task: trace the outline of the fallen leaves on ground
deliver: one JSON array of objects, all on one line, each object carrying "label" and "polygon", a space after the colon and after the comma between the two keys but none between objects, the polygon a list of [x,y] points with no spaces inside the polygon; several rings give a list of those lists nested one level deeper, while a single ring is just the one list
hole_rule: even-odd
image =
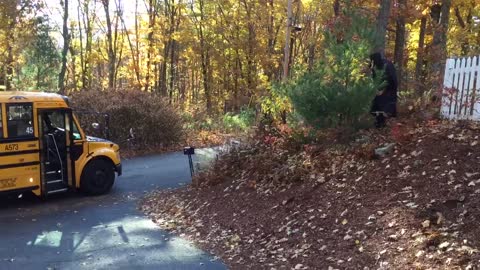
[{"label": "fallen leaves on ground", "polygon": [[[198,176],[198,186],[187,186],[180,189],[154,192],[144,199],[141,208],[161,227],[190,239],[219,257],[233,269],[475,269],[480,263],[480,217],[480,147],[477,143],[479,127],[470,123],[431,122],[403,124],[400,132],[374,131],[361,135],[368,137],[346,147],[337,147],[334,143],[291,149],[284,144],[260,143],[251,143],[223,155],[211,170]],[[376,156],[374,150],[386,146],[393,149]]]}]

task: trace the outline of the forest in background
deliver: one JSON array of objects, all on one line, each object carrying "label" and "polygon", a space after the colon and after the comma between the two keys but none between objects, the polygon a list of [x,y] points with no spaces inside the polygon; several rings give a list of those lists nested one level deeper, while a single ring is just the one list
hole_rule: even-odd
[{"label": "forest in background", "polygon": [[[347,6],[353,7],[369,19],[377,34],[377,49],[385,51],[385,55],[395,63],[400,80],[400,91],[404,93],[420,93],[437,88],[446,56],[471,56],[480,54],[480,3],[475,0],[302,0],[238,0],[132,0],[125,11],[127,0],[61,0],[57,1],[25,0],[0,0],[0,79],[7,90],[38,90],[65,93],[80,91],[121,91],[131,89],[139,89],[157,94],[184,111],[209,113],[213,115],[239,111],[244,106],[252,108],[262,103],[272,106],[281,106],[282,101],[272,97],[272,86],[283,79],[284,55],[288,56],[289,76],[293,77],[312,68],[325,55],[325,33],[348,15],[341,11]],[[291,5],[291,15],[287,29],[287,13],[289,1]],[[286,35],[290,36],[288,50],[285,45]],[[61,18],[60,24],[54,24],[54,18]],[[126,13],[133,14],[127,21]]]}]

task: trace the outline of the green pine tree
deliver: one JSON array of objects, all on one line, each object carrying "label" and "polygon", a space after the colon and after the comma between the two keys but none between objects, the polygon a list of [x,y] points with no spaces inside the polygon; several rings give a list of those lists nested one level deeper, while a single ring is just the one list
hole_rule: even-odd
[{"label": "green pine tree", "polygon": [[22,67],[19,81],[15,84],[19,85],[19,89],[28,90],[55,91],[57,86],[58,71],[60,63],[60,55],[50,34],[52,30],[47,17],[38,17],[36,20],[36,31],[31,43],[25,48],[23,58],[25,59],[25,63]]},{"label": "green pine tree", "polygon": [[314,69],[301,75],[296,81],[289,86],[288,93],[295,111],[309,124],[318,128],[349,126],[356,128],[361,118],[368,113],[371,103],[381,82],[372,80],[369,71],[369,55],[372,51],[374,40],[374,29],[366,16],[357,10],[347,9],[330,26],[325,32],[326,49],[323,58],[316,65]]}]

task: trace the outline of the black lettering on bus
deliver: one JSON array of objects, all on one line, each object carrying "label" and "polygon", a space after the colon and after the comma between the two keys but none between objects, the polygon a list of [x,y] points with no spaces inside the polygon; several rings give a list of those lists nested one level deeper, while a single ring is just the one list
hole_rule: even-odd
[{"label": "black lettering on bus", "polygon": [[9,144],[5,146],[5,151],[18,151],[19,149],[19,145],[17,144]]}]

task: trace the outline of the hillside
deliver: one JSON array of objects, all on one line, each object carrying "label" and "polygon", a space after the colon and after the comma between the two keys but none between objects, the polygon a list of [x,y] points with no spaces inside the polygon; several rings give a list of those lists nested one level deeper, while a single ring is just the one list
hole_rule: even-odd
[{"label": "hillside", "polygon": [[[298,148],[264,137],[263,141],[240,148],[222,156],[212,170],[199,176],[195,181],[201,184],[180,189],[152,193],[143,201],[142,208],[159,226],[189,238],[221,258],[233,269],[458,269],[475,269],[480,263],[480,229],[478,225],[480,214],[480,146],[478,142],[479,126],[470,123],[430,122],[419,123],[413,121],[387,130],[366,132],[348,146],[339,146],[331,140]],[[388,151],[374,153],[374,149],[387,143],[393,143]]]}]

